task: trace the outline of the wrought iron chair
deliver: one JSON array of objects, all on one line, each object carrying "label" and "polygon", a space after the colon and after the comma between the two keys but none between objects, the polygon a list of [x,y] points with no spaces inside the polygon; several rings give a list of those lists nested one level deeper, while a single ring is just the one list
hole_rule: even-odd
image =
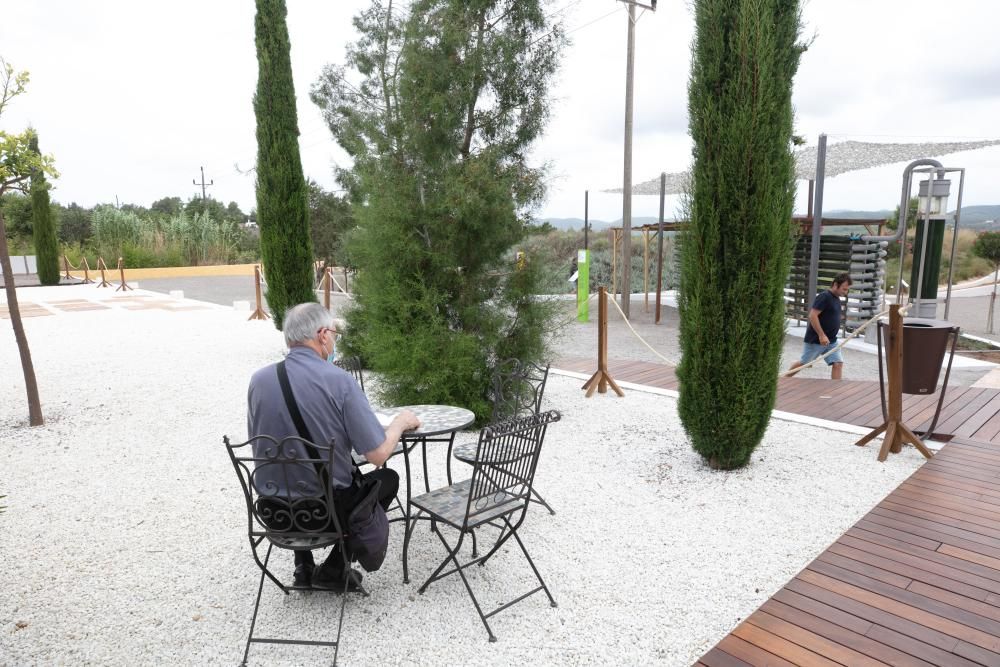
[{"label": "wrought iron chair", "polygon": [[359,358],[354,356],[346,356],[335,359],[333,363],[337,366],[351,374],[361,387],[362,392],[365,392],[363,371],[361,362]]},{"label": "wrought iron chair", "polygon": [[[246,665],[251,643],[262,643],[331,646],[335,648],[334,665],[338,649],[349,581],[345,580],[335,641],[294,640],[254,637],[254,633],[265,577],[269,578],[287,595],[290,590],[315,590],[311,588],[285,585],[267,568],[273,547],[295,551],[319,549],[331,546],[340,551],[345,563],[349,562],[343,533],[333,500],[332,488],[328,470],[332,469],[334,459],[332,446],[315,445],[295,435],[279,441],[269,435],[261,435],[239,444],[232,444],[226,435],[223,440],[240,482],[247,508],[248,536],[253,557],[261,572],[254,609],[242,664]],[[279,492],[281,488],[294,490],[292,494]],[[266,539],[267,545],[262,561],[261,556]],[[364,595],[369,595],[362,586],[359,591]]]},{"label": "wrought iron chair", "polygon": [[[447,555],[418,591],[422,594],[431,583],[455,573],[459,574],[488,633],[490,642],[495,642],[496,638],[486,619],[539,591],[544,591],[553,607],[557,605],[517,532],[526,516],[539,456],[548,425],[561,419],[557,410],[543,413],[493,423],[483,429],[476,444],[475,460],[471,479],[449,485],[412,499],[411,504],[417,511],[414,519],[426,518],[436,523],[439,529],[434,531],[446,549]],[[483,565],[511,538],[515,539],[540,585],[487,613],[484,613],[463,570],[473,564]],[[485,526],[500,528],[500,535],[493,547],[483,556],[473,558],[464,564],[459,562],[458,555],[465,536]],[[459,530],[458,542],[452,548],[441,531],[445,525]],[[406,531],[404,552],[417,521],[413,520]],[[451,569],[443,571],[450,562],[455,566]]]},{"label": "wrought iron chair", "polygon": [[[543,367],[530,362],[509,359],[499,363],[494,370],[491,380],[490,391],[490,399],[493,407],[491,421],[496,421],[535,414],[540,414],[542,400],[550,367],[548,363]],[[454,452],[455,458],[469,464],[473,464],[477,444],[476,440],[455,445]],[[536,490],[532,489],[532,501],[543,505],[552,515],[556,514],[553,509]]]}]

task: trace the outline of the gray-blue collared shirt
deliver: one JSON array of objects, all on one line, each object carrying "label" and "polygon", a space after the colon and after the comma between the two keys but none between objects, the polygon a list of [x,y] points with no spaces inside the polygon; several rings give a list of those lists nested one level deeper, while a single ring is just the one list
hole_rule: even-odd
[{"label": "gray-blue collared shirt", "polygon": [[[338,488],[350,487],[352,480],[351,449],[363,455],[377,448],[385,440],[385,432],[356,381],[346,372],[323,359],[308,347],[292,347],[284,361],[293,395],[313,442],[327,447],[333,442],[334,454],[333,487]],[[276,363],[254,372],[249,385],[247,422],[248,436],[270,435],[280,442],[282,438],[298,434],[285,402],[277,376]],[[277,494],[296,496],[299,481],[316,479],[314,472],[299,466],[281,466],[281,471],[264,465],[255,477],[255,486],[261,491],[262,484],[271,483],[277,486]],[[264,448],[272,446],[267,440],[254,442],[255,457],[264,456]]]}]

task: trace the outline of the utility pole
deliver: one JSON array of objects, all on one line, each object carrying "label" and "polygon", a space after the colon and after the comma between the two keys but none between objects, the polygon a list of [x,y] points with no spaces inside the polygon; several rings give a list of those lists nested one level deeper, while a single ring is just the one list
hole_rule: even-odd
[{"label": "utility pole", "polygon": [[[201,181],[200,185],[202,190],[202,198],[204,202],[207,198],[206,191],[206,187],[214,185],[214,179],[206,184],[204,174],[204,167],[200,167],[201,175]],[[192,180],[193,185],[199,185],[198,181]]]},{"label": "utility pole", "polygon": [[634,61],[636,6],[656,11],[656,0],[650,0],[650,4],[646,5],[632,0],[617,0],[628,4],[628,21],[625,106],[623,197],[622,276],[621,309],[627,320],[630,316],[631,272],[631,231],[632,209],[632,158]]}]

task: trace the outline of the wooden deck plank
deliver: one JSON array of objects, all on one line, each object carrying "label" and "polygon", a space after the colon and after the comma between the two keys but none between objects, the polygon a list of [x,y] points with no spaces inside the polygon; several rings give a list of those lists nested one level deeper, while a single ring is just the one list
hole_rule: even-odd
[{"label": "wooden deck plank", "polygon": [[956,429],[955,435],[961,437],[973,437],[978,430],[1000,412],[1000,390],[995,390],[996,394],[987,404],[980,408],[978,412]]},{"label": "wooden deck plank", "polygon": [[[774,656],[794,665],[825,664],[818,657],[844,665],[886,664],[905,665],[1000,665],[1000,448],[985,442],[960,439],[949,443],[738,626],[716,648],[724,653],[723,643],[748,651],[738,658],[751,665],[767,665]],[[965,413],[969,416],[994,400],[989,395]],[[749,653],[748,644],[765,653]]]}]

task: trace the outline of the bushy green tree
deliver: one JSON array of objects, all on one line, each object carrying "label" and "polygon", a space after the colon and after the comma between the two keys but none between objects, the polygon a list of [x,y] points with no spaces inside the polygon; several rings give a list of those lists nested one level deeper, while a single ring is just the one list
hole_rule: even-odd
[{"label": "bushy green tree", "polygon": [[90,237],[92,233],[91,220],[92,210],[84,208],[74,202],[60,211],[59,240],[66,244],[76,244],[82,249],[85,243]]},{"label": "bushy green tree", "polygon": [[677,371],[680,381],[679,414],[694,449],[715,468],[730,469],[745,465],[766,430],[775,399],[778,367],[785,328],[783,290],[790,264],[795,163],[791,152],[793,114],[791,102],[792,82],[804,46],[798,42],[800,15],[798,0],[694,0],[696,28],[689,85],[689,123],[693,144],[692,182],[687,202],[690,223],[681,241],[682,267],[679,304],[682,359]]},{"label": "bushy green tree", "polygon": [[309,189],[309,210],[310,232],[315,255],[317,259],[323,259],[328,266],[338,265],[343,266],[347,264],[344,246],[347,235],[354,224],[350,203],[347,199],[326,191],[314,181],[310,180],[307,185]]},{"label": "bushy green tree", "polygon": [[[37,169],[31,175],[30,184],[33,230],[38,279],[42,285],[58,285],[60,280],[59,248],[56,230],[56,223],[50,206],[49,185],[42,169]],[[39,154],[37,133],[30,140],[30,149]]]},{"label": "bushy green tree", "polygon": [[[909,199],[907,210],[907,216],[906,221],[908,230],[915,230],[917,222],[919,219],[919,200],[915,196]],[[899,212],[899,205],[897,205],[893,213],[886,218],[886,227],[890,230],[896,230],[898,226]]]},{"label": "bushy green tree", "polygon": [[6,193],[0,197],[0,206],[6,222],[6,235],[9,240],[24,239],[32,236],[32,215],[31,198],[18,190]]},{"label": "bushy green tree", "polygon": [[256,0],[255,39],[259,71],[254,103],[258,149],[256,179],[257,216],[260,229],[260,246],[267,282],[266,298],[276,326],[280,329],[285,311],[298,303],[314,300],[312,268],[313,258],[307,216],[307,191],[299,154],[297,115],[290,57],[290,42],[286,22],[285,0]]},{"label": "bushy green tree", "polygon": [[487,369],[497,357],[540,358],[551,308],[533,298],[540,272],[531,257],[517,268],[512,246],[524,236],[527,214],[543,193],[542,172],[527,165],[526,154],[548,119],[547,90],[564,40],[559,25],[552,26],[539,0],[415,0],[408,9],[376,3],[353,21],[361,38],[347,50],[348,69],[327,67],[311,95],[321,107],[337,141],[353,157],[353,167],[337,174],[352,196],[357,227],[348,250],[359,271],[354,287],[356,307],[348,313],[348,344],[384,375],[384,399],[396,403],[429,402],[460,404],[486,416]]},{"label": "bushy green tree", "polygon": [[180,197],[165,197],[158,200],[154,201],[150,207],[150,211],[162,214],[167,217],[174,216],[178,214],[184,209],[184,205]]}]

